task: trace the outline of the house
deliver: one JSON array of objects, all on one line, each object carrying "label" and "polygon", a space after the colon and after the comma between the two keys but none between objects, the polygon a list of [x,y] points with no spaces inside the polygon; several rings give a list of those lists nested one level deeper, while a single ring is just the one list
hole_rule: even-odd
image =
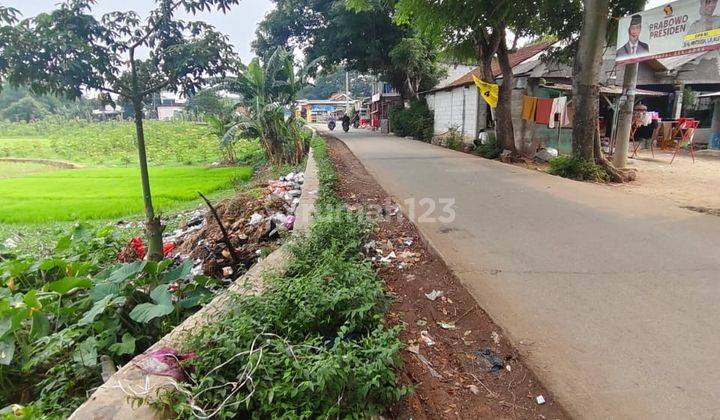
[{"label": "house", "polygon": [[[700,144],[707,143],[712,136],[711,128],[715,106],[720,107],[720,100],[708,94],[720,91],[720,51],[711,51],[647,61],[639,63],[636,94],[636,102],[641,102],[665,120],[672,120],[682,116],[692,117],[700,120],[700,128],[696,131],[695,142]],[[520,48],[509,57],[515,79],[511,98],[516,145],[520,151],[532,154],[537,147],[552,146],[569,153],[571,141],[571,126],[551,128],[521,119],[523,95],[545,98],[567,96],[571,102],[573,69],[571,65],[541,59],[551,44],[539,43]],[[479,76],[480,69],[476,68],[446,86],[441,84],[424,94],[435,118],[434,132],[437,137],[455,128],[468,142],[477,137],[480,130],[494,126],[490,107],[479,96],[478,91],[474,86],[472,75]],[[603,130],[602,135],[608,142],[614,137],[619,106],[621,101],[624,66],[615,64],[615,48],[609,46],[604,54],[600,78],[601,88],[600,117]],[[493,63],[492,70],[499,84],[503,78],[498,63]],[[692,98],[684,97],[689,92],[694,94]],[[720,120],[715,126],[720,130]],[[716,117],[720,119],[720,108]]]},{"label": "house", "polygon": [[184,111],[188,101],[184,98],[180,98],[175,94],[167,92],[161,92],[158,98],[154,98],[154,102],[159,99],[159,103],[156,103],[155,109],[158,120],[171,120],[178,117]]},{"label": "house", "polygon": [[296,101],[296,115],[302,117],[308,122],[326,122],[331,114],[339,112],[345,112],[347,105],[354,106],[356,101],[344,93],[335,93],[327,99],[301,99]]},{"label": "house", "polygon": [[[480,130],[490,126],[490,111],[488,106],[480,97],[473,80],[472,76],[480,77],[480,67],[474,67],[450,83],[442,82],[431,90],[423,93],[430,109],[434,114],[434,134],[438,136],[442,135],[453,129],[457,130],[468,142],[476,138]],[[538,43],[521,48],[509,55],[510,65],[514,67],[537,58],[551,44],[547,43]],[[502,74],[498,63],[493,63],[492,68],[493,75],[497,78]]]},{"label": "house", "polygon": [[[715,51],[706,52],[639,62],[635,102],[647,106],[648,110],[657,112],[662,120],[674,120],[682,116],[696,118],[701,122],[693,140],[698,144],[707,144],[711,136],[711,122],[715,105],[712,97],[704,94],[720,90],[719,53]],[[538,97],[552,97],[562,94],[571,98],[573,69],[570,65],[543,61],[537,57],[513,68],[516,84],[513,93],[513,120],[517,145],[522,149],[532,148],[530,143],[539,142],[569,152],[571,141],[571,127],[566,127],[551,133],[544,127],[521,120],[522,96],[526,94]],[[621,101],[624,66],[615,64],[615,48],[609,47],[604,54],[600,77],[601,89],[600,114],[601,124],[604,129],[601,135],[610,141],[614,138],[619,106]],[[689,92],[694,92],[693,98],[682,98]],[[683,103],[693,106],[683,110]]]}]

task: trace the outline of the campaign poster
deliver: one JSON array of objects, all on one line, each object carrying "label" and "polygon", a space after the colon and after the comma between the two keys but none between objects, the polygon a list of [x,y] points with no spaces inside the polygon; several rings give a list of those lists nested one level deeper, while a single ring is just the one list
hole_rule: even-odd
[{"label": "campaign poster", "polygon": [[718,0],[681,0],[621,18],[618,27],[616,63],[628,63],[673,56],[701,52],[720,48],[720,10],[718,10]]}]

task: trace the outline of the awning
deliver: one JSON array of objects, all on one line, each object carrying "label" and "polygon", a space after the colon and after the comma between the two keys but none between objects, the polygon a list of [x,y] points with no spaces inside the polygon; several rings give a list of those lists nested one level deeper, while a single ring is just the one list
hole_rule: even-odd
[{"label": "awning", "polygon": [[[542,85],[539,86],[548,89],[556,90],[564,92],[572,92],[572,86],[567,84],[557,83],[552,84],[548,84]],[[618,86],[600,86],[600,93],[610,95],[622,95],[622,87]],[[667,96],[667,93],[648,90],[642,89],[636,89],[636,96],[653,96],[657,97],[662,96]]]}]

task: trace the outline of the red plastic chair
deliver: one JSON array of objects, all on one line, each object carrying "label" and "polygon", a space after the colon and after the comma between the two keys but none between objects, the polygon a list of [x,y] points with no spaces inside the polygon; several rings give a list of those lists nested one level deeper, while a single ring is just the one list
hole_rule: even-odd
[{"label": "red plastic chair", "polygon": [[672,164],[676,156],[679,154],[681,145],[687,141],[692,158],[694,164],[695,160],[694,151],[694,137],[695,131],[699,125],[699,121],[690,119],[682,119],[682,121],[679,121],[679,131],[681,135],[677,142],[673,156],[671,160],[670,164]]}]

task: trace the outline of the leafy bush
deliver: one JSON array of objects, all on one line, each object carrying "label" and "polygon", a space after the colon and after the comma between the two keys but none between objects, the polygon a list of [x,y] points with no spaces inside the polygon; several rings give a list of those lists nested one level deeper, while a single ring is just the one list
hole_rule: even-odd
[{"label": "leafy bush", "polygon": [[603,168],[594,163],[575,156],[564,155],[553,158],[549,161],[550,167],[548,173],[567,178],[583,181],[605,181],[608,175]]},{"label": "leafy bush", "polygon": [[127,363],[134,355],[143,351],[192,313],[220,287],[212,278],[190,275],[191,262],[174,267],[171,260],[159,262],[145,261],[117,264],[115,258],[122,245],[116,232],[108,227],[94,232],[79,224],[71,234],[59,239],[53,256],[41,259],[4,253],[0,258],[0,408],[13,403],[27,405],[38,417],[65,418],[86,399],[88,391],[102,383],[98,360],[103,354],[118,364]]},{"label": "leafy bush", "polygon": [[419,140],[428,141],[432,138],[434,131],[434,119],[433,115],[429,109],[424,99],[411,102],[409,108],[402,107],[402,106],[391,109],[389,117],[392,131],[397,135],[402,137],[411,136]]},{"label": "leafy bush", "polygon": [[502,150],[498,143],[497,138],[494,132],[490,132],[488,135],[488,140],[483,144],[477,146],[474,152],[479,155],[487,159],[496,159],[500,157]]},{"label": "leafy bush", "polygon": [[170,404],[180,419],[213,414],[220,418],[365,418],[382,413],[387,405],[398,400],[409,391],[398,385],[394,369],[400,364],[399,351],[401,346],[396,329],[386,329],[383,324],[388,301],[381,283],[370,264],[361,260],[360,251],[371,232],[371,225],[366,217],[330,205],[339,201],[331,191],[335,178],[322,140],[314,139],[312,143],[319,168],[320,184],[318,213],[309,235],[296,241],[290,249],[292,257],[285,276],[268,279],[268,288],[263,295],[238,297],[227,317],[203,328],[187,345],[187,350],[197,351],[197,357],[187,362],[194,367],[190,383],[166,397],[161,404]]}]

